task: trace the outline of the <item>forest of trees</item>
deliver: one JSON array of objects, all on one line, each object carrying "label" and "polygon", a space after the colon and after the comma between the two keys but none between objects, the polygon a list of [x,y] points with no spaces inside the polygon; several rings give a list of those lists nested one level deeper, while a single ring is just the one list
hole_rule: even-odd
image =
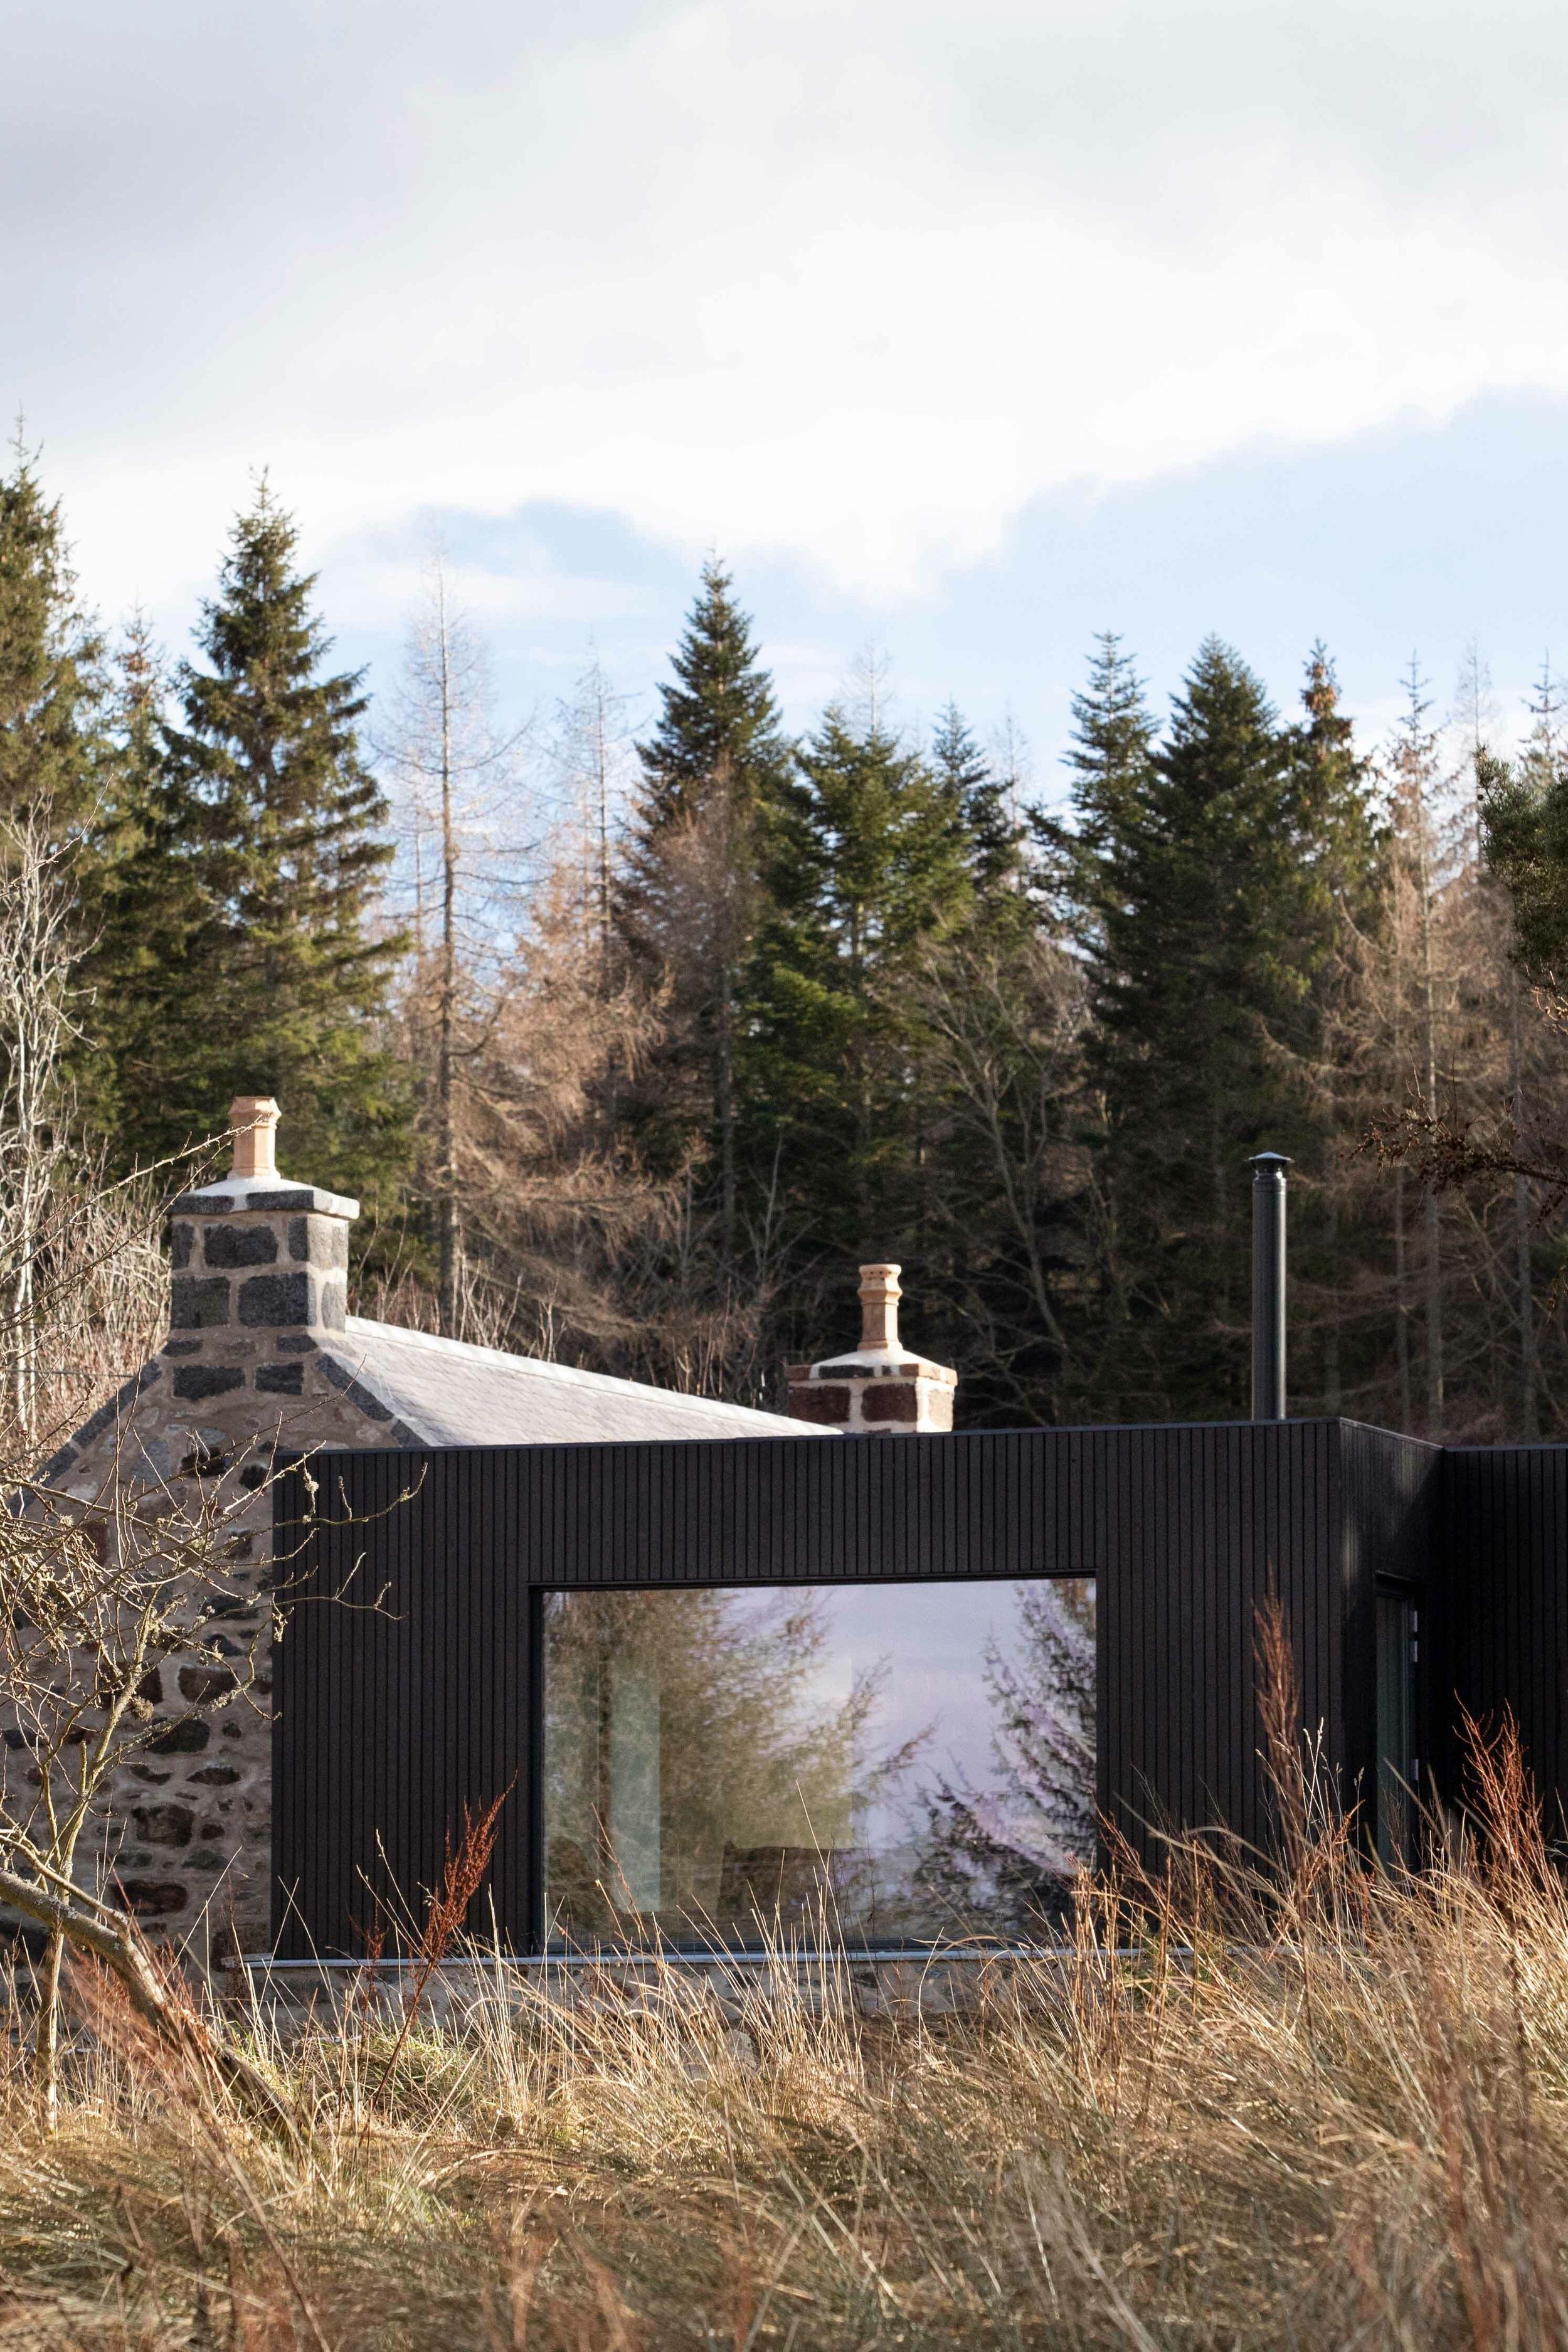
[{"label": "forest of trees", "polygon": [[1479,661],[1441,712],[1413,664],[1391,740],[1358,743],[1322,646],[1307,653],[1298,707],[1279,711],[1236,649],[1205,639],[1167,715],[1152,709],[1128,649],[1101,635],[1077,698],[1067,785],[1032,790],[1016,742],[982,743],[954,707],[920,735],[894,717],[875,667],[796,740],[724,567],[706,566],[653,719],[637,740],[596,661],[556,715],[510,738],[493,724],[483,652],[437,562],[395,684],[338,671],[291,519],[263,482],[237,522],[188,659],[170,662],[139,620],[110,637],[79,599],[60,509],[20,446],[0,483],[0,1283],[19,1314],[52,1190],[147,1169],[207,1137],[234,1092],[276,1092],[288,1170],[363,1198],[357,1278],[363,1311],[746,1402],[780,1403],[779,1366],[852,1341],[857,1262],[901,1260],[917,1344],[961,1370],[961,1425],[1234,1416],[1247,1410],[1249,1154],[1267,1145],[1292,1155],[1291,1407],[1452,1437],[1562,1434],[1568,1413],[1560,1117],[1568,1037],[1554,975],[1568,969],[1568,725],[1544,674],[1521,752],[1505,758]]}]

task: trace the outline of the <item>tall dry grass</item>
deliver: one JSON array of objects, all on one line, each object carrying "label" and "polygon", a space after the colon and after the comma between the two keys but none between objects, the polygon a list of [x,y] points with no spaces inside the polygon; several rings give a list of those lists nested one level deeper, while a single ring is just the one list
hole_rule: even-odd
[{"label": "tall dry grass", "polygon": [[476,1965],[446,2021],[405,2017],[385,1984],[351,1984],[337,2014],[289,2029],[258,2011],[237,2022],[289,2103],[292,2134],[247,2125],[198,2066],[142,2041],[105,1984],[78,1977],[81,2011],[58,2137],[37,2132],[20,2055],[0,2086],[0,2345],[98,2347],[762,2347],[1513,2346],[1568,2346],[1568,1894],[1550,1859],[1511,1745],[1480,1753],[1474,1836],[1422,1876],[1369,1874],[1305,1776],[1282,1792],[1291,1869],[1272,1885],[1237,1859],[1188,1853],[1161,1888],[1123,1880],[1086,1894],[1068,1952],[982,1968],[966,2011],[897,2021],[860,2015],[854,1967],[841,1958],[808,1990],[784,1967],[724,2000],[669,1961],[573,1976],[569,1999],[518,1972]]}]

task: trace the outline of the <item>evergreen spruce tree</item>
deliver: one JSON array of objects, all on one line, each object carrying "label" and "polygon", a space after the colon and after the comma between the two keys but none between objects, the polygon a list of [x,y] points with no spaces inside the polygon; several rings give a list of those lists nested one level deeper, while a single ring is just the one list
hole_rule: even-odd
[{"label": "evergreen spruce tree", "polygon": [[1309,1153],[1311,1135],[1300,1074],[1317,1036],[1316,984],[1333,936],[1328,867],[1346,822],[1340,748],[1325,702],[1315,738],[1281,729],[1258,682],[1229,648],[1211,637],[1190,670],[1165,741],[1151,752],[1127,679],[1114,677],[1108,648],[1089,701],[1095,732],[1080,732],[1079,800],[1096,1040],[1091,1059],[1109,1119],[1100,1160],[1114,1239],[1115,1290],[1125,1309],[1112,1409],[1131,1418],[1227,1416],[1247,1411],[1248,1155],[1264,1147]]},{"label": "evergreen spruce tree", "polygon": [[767,911],[760,868],[790,797],[792,748],[783,730],[771,680],[758,661],[748,618],[736,604],[729,573],[710,561],[672,665],[675,678],[662,687],[659,720],[649,740],[638,746],[643,787],[631,814],[616,892],[616,928],[628,965],[665,1003],[664,1042],[637,1085],[625,1087],[624,1101],[638,1150],[656,1169],[676,1167],[696,1140],[706,1157],[704,1192],[717,1214],[719,1258],[727,1271],[736,1251],[742,1188],[738,1063],[745,1021],[742,992],[754,940]]},{"label": "evergreen spruce tree", "polygon": [[1034,811],[1031,819],[1045,890],[1060,907],[1070,930],[1087,946],[1099,936],[1099,897],[1109,877],[1108,851],[1151,787],[1155,728],[1137,671],[1113,632],[1099,635],[1085,688],[1071,698],[1074,727],[1065,761],[1072,774],[1070,825],[1045,811]]},{"label": "evergreen spruce tree", "polygon": [[274,1093],[283,1104],[282,1157],[305,1178],[375,1195],[390,1187],[404,1159],[407,1110],[397,1071],[377,1036],[398,941],[374,928],[374,896],[391,851],[381,836],[385,803],[360,756],[356,730],[367,704],[358,675],[325,673],[330,644],[310,604],[315,579],[294,569],[297,531],[263,481],[253,506],[236,521],[216,598],[205,605],[197,642],[210,667],[182,666],[175,682],[184,726],[163,725],[143,711],[126,729],[125,820],[134,838],[113,915],[118,934],[130,939],[142,917],[159,943],[158,971],[135,964],[116,973],[103,1018],[121,1060],[122,1150],[154,1159],[220,1127],[234,1093]]},{"label": "evergreen spruce tree", "polygon": [[107,1143],[114,1167],[121,1172],[136,1157],[126,1130],[140,1126],[139,1101],[161,1097],[167,1088],[169,1055],[184,1011],[178,977],[201,913],[193,859],[195,810],[179,810],[164,768],[165,664],[141,614],[132,621],[116,653],[100,792],[88,841],[82,973],[82,1034],[75,1067],[84,1126]]},{"label": "evergreen spruce tree", "polygon": [[773,912],[756,961],[747,1076],[753,1159],[780,1166],[805,1230],[847,1252],[887,1254],[910,1228],[918,1152],[910,1129],[915,1099],[909,983],[922,952],[964,928],[973,913],[975,849],[963,802],[952,782],[873,722],[862,732],[834,707],[800,752],[798,793],[776,825],[766,882]]},{"label": "evergreen spruce tree", "polygon": [[733,599],[731,576],[711,559],[702,569],[700,593],[688,618],[681,644],[670,659],[675,679],[660,688],[660,715],[651,738],[637,747],[645,787],[633,824],[632,872],[637,874],[640,856],[652,856],[661,836],[700,816],[721,778],[743,808],[763,806],[788,778],[792,748],[783,728],[770,676],[759,666],[749,618]]},{"label": "evergreen spruce tree", "polygon": [[57,838],[85,824],[95,800],[104,691],[100,639],[78,603],[60,507],[45,497],[34,459],[18,437],[10,471],[0,481],[0,814],[40,813]]},{"label": "evergreen spruce tree", "polygon": [[949,805],[955,841],[962,843],[971,869],[977,902],[988,912],[1006,911],[1022,871],[1020,846],[1025,835],[1011,804],[1008,779],[999,773],[979,748],[955,704],[951,701],[939,715],[932,732],[930,762],[936,787]]},{"label": "evergreen spruce tree", "polygon": [[1477,761],[1483,847],[1489,871],[1507,886],[1512,907],[1520,965],[1531,981],[1549,982],[1557,993],[1568,992],[1568,760],[1556,684],[1548,667],[1530,705],[1533,726],[1519,758],[1511,762],[1487,750]]}]

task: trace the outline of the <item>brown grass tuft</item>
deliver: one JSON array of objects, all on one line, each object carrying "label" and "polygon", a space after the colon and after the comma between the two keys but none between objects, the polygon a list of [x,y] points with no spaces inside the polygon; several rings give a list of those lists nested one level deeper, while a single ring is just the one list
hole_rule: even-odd
[{"label": "brown grass tuft", "polygon": [[258,2015],[251,2050],[300,2119],[292,2143],[213,2095],[211,2078],[100,2014],[67,2052],[59,2137],[37,2131],[21,2058],[0,2052],[8,2160],[0,2172],[0,2348],[481,2347],[487,2352],[831,2352],[965,2347],[1436,2347],[1568,2351],[1568,1906],[1509,1729],[1472,1740],[1475,1807],[1468,1830],[1424,1875],[1369,1873],[1321,1792],[1287,1712],[1275,1759],[1289,1870],[1272,1882],[1246,1857],[1190,1849],[1159,1885],[1120,1875],[1081,1894],[1073,1946],[1061,1956],[986,1963],[964,2010],[895,2020],[861,2013],[852,1966],[748,1978],[729,2000],[658,1958],[575,1974],[563,1992],[484,1959],[435,1972],[419,2012],[381,1986],[290,2032]]}]

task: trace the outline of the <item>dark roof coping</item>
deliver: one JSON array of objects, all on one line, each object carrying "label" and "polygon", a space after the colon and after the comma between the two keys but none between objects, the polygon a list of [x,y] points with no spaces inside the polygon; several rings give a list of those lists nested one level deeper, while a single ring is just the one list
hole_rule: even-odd
[{"label": "dark roof coping", "polygon": [[359,1203],[356,1200],[310,1186],[288,1185],[267,1188],[230,1184],[183,1193],[171,1202],[166,1214],[207,1216],[247,1213],[313,1213],[353,1221],[359,1215]]}]

